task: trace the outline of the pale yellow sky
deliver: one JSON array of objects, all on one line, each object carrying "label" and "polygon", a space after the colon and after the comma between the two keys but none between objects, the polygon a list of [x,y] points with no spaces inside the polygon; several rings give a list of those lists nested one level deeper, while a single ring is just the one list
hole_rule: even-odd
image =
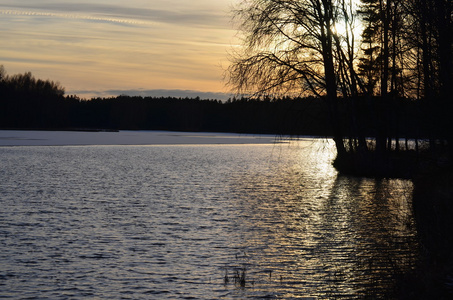
[{"label": "pale yellow sky", "polygon": [[2,42],[0,50],[0,62],[9,74],[23,73],[29,71],[39,78],[59,81],[66,89],[66,94],[77,94],[82,97],[103,96],[119,94],[165,94],[167,90],[188,90],[200,92],[228,92],[222,79],[223,69],[228,65],[228,53],[237,42],[235,37],[236,32],[231,23],[230,8],[238,0],[96,0],[88,0],[83,3],[73,0],[51,0],[47,1],[25,0],[0,0],[0,38]]}]

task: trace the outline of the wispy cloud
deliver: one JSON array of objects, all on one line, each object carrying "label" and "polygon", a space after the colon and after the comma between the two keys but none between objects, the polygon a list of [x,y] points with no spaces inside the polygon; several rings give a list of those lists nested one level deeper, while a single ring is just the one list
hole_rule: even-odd
[{"label": "wispy cloud", "polygon": [[223,67],[227,58],[226,53],[234,33],[230,26],[227,12],[229,3],[236,0],[98,0],[85,0],[81,2],[73,0],[0,0],[0,34],[2,41],[0,60],[10,74],[21,73],[31,71],[35,76],[60,81],[69,93],[80,93],[82,97],[101,96],[112,96],[122,94],[150,96],[196,97],[216,99],[228,99],[222,94],[210,94],[206,91],[225,91],[225,86],[222,80]]},{"label": "wispy cloud", "polygon": [[223,25],[219,20],[225,18],[225,14],[218,11],[206,10],[192,11],[194,10],[163,9],[145,8],[141,7],[137,8],[120,5],[85,3],[74,2],[40,3],[35,1],[31,3],[0,4],[0,13],[7,14],[54,17],[80,19],[91,21],[102,21],[123,24],[152,24],[157,22],[162,23],[205,27],[207,26],[213,28]]},{"label": "wispy cloud", "polygon": [[119,18],[114,18],[106,16],[102,17],[103,16],[94,16],[86,14],[86,15],[73,14],[52,12],[31,11],[9,10],[0,10],[0,14],[7,15],[14,15],[18,16],[20,15],[24,16],[37,17],[52,17],[74,19],[79,19],[89,21],[99,22],[114,23],[122,25],[128,24],[133,25],[152,25],[152,22],[147,21],[143,21],[135,19]]}]

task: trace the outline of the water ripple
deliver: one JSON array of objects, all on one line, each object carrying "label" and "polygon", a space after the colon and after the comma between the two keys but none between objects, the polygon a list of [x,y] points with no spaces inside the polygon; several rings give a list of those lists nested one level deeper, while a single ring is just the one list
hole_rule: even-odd
[{"label": "water ripple", "polygon": [[334,153],[324,141],[307,142],[284,145],[126,146],[34,147],[0,147],[2,161],[0,189],[0,297],[19,299],[114,298],[149,299],[291,299],[308,297],[345,299],[384,298],[391,289],[395,272],[410,269],[415,263],[415,234],[410,206],[412,185],[409,181],[391,180],[376,180],[338,176],[330,164]]}]

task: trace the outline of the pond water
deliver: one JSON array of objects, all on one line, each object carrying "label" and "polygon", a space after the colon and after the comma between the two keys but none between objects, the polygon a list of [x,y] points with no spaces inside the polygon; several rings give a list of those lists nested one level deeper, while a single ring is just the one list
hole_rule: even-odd
[{"label": "pond water", "polygon": [[320,299],[337,299],[386,298],[393,288],[395,274],[413,268],[417,254],[414,223],[411,208],[412,182],[401,180],[379,180],[339,176],[331,164],[334,154],[332,142],[320,139],[294,142],[289,144],[105,146],[28,146],[0,147],[1,166],[0,171],[0,297],[15,299],[79,299],[83,298],[114,299],[291,299],[309,297]]}]

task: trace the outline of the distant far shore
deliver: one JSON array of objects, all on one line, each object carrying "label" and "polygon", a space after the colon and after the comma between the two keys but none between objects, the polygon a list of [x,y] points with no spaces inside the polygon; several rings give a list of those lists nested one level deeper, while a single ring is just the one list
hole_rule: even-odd
[{"label": "distant far shore", "polygon": [[54,146],[87,145],[182,145],[186,144],[190,145],[203,144],[267,144],[286,143],[297,140],[304,139],[312,139],[312,137],[299,138],[280,136],[269,134],[250,134],[228,133],[200,132],[158,131],[140,131],[92,129],[87,129],[69,128],[71,129],[47,130],[0,130],[0,146]]},{"label": "distant far shore", "polygon": [[68,131],[89,132],[118,132],[120,131],[116,129],[100,128],[0,128],[0,131]]}]

